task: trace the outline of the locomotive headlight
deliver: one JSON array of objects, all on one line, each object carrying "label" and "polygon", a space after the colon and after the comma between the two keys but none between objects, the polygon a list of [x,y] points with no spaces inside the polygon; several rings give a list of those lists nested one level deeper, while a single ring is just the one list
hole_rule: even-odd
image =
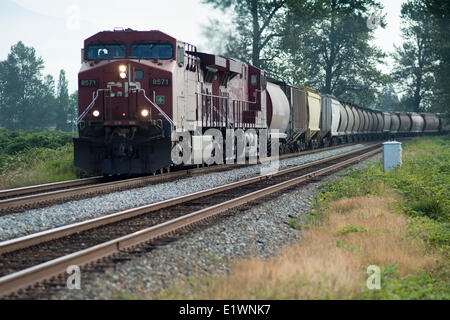
[{"label": "locomotive headlight", "polygon": [[125,79],[127,76],[127,66],[125,65],[120,65],[119,68],[119,72],[120,78]]},{"label": "locomotive headlight", "polygon": [[149,115],[149,110],[145,109],[144,108],[141,112],[141,116],[144,117],[148,117]]},{"label": "locomotive headlight", "polygon": [[95,117],[99,117],[100,113],[98,110],[94,110],[93,112],[93,116]]}]

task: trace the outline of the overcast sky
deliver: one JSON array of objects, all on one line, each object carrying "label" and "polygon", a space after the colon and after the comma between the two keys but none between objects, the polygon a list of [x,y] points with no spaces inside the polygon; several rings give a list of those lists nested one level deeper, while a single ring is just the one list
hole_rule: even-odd
[{"label": "overcast sky", "polygon": [[[209,17],[220,17],[224,23],[228,23],[229,19],[209,6],[201,4],[201,0],[37,0],[0,0],[0,60],[5,60],[12,46],[19,41],[24,41],[25,45],[34,47],[45,63],[44,74],[52,74],[57,81],[60,68],[66,70],[71,93],[77,89],[77,74],[80,67],[81,56],[80,52],[84,39],[100,31],[107,30],[112,30],[116,27],[130,28],[138,30],[153,30],[157,29],[177,38],[199,46],[204,49],[208,49],[207,41],[202,37],[202,25],[206,24]],[[385,8],[383,13],[387,14],[387,26],[385,30],[377,29],[376,34],[376,44],[387,52],[393,52],[393,45],[401,43],[400,32],[400,7],[403,0],[381,0]],[[389,67],[389,62],[382,70],[387,71]]]}]

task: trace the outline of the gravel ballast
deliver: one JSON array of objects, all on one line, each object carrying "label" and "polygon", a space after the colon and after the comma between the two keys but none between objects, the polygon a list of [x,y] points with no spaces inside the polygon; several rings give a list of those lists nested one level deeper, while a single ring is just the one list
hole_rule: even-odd
[{"label": "gravel ballast", "polygon": [[[224,275],[229,271],[230,262],[251,256],[256,256],[266,258],[277,254],[283,246],[301,238],[301,231],[291,228],[288,224],[292,218],[299,218],[310,210],[310,203],[320,185],[327,181],[332,180],[346,173],[342,171],[325,178],[321,181],[312,183],[299,187],[281,195],[268,200],[232,216],[224,218],[209,226],[201,228],[164,245],[158,246],[129,261],[121,262],[97,272],[87,274],[81,281],[81,290],[58,289],[49,296],[39,297],[46,299],[116,299],[122,297],[149,297],[162,291],[177,283],[202,276],[212,277]],[[352,167],[356,168],[365,167],[369,162],[380,161],[380,154]]]},{"label": "gravel ballast", "polygon": [[[211,188],[259,175],[263,164],[231,170],[186,178],[175,181],[103,195],[87,199],[73,201],[44,208],[36,209],[0,217],[0,241],[3,241],[73,223],[136,207],[141,206]],[[364,147],[363,143],[341,148],[288,159],[280,160],[280,169],[319,160]]]}]

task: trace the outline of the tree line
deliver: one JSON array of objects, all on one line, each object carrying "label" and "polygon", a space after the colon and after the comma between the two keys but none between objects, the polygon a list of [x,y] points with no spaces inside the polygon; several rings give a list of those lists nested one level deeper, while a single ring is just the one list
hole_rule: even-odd
[{"label": "tree line", "polygon": [[367,107],[391,110],[400,110],[420,112],[428,111],[449,113],[450,98],[450,3],[446,0],[408,0],[402,4],[401,13],[403,43],[395,45],[395,51],[392,55],[394,66],[390,73],[382,73],[378,67],[388,55],[372,43],[376,27],[386,28],[385,16],[378,16],[383,8],[380,2],[375,0],[202,0],[207,4],[228,14],[233,23],[230,27],[219,20],[211,20],[203,33],[210,41],[210,47],[224,55],[234,57],[263,69],[290,83],[305,85],[347,101],[351,101]]},{"label": "tree line", "polygon": [[[305,85],[347,101],[373,108],[421,112],[428,111],[450,114],[450,3],[446,0],[408,0],[402,4],[401,14],[403,43],[396,46],[393,54],[394,66],[392,71],[386,74],[379,70],[379,66],[388,55],[372,44],[375,29],[367,22],[382,10],[382,5],[376,0],[201,0],[206,4],[230,14],[233,24],[228,26],[220,21],[211,21],[204,34],[210,41],[210,48],[217,53],[236,58],[252,64],[289,83]],[[13,46],[5,61],[0,61],[0,126],[7,129],[36,131],[54,128],[64,131],[71,131],[77,115],[77,92],[69,95],[66,74],[62,69],[56,85],[52,76],[42,74],[45,62],[36,55],[35,49],[18,42]],[[385,16],[380,16],[374,27],[385,27]]]},{"label": "tree line", "polygon": [[0,127],[12,130],[40,131],[52,128],[63,131],[70,131],[75,121],[77,113],[78,96],[77,92],[69,95],[65,71],[61,69],[57,85],[51,75],[43,75],[44,62],[42,58],[37,56],[34,48],[25,46],[21,41],[12,46],[6,60],[0,62]]}]

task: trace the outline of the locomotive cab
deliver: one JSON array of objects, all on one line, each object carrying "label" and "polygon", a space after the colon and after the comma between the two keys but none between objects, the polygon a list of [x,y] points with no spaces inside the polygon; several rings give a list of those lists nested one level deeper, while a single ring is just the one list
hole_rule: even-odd
[{"label": "locomotive cab", "polygon": [[159,31],[138,32],[127,30],[125,31],[101,32],[86,40],[83,51],[83,61],[79,76],[79,108],[77,124],[80,137],[74,140],[76,166],[94,174],[133,174],[150,173],[170,165],[171,135],[174,126],[172,104],[172,78],[177,65],[177,40]]}]

